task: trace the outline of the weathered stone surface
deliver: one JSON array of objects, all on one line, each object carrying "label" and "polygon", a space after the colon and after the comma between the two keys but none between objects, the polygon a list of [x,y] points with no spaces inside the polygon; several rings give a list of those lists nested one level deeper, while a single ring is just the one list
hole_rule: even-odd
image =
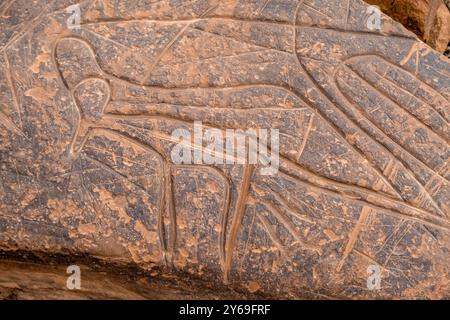
[{"label": "weathered stone surface", "polygon": [[[41,253],[15,252],[13,256],[0,253],[0,300],[46,299],[83,299],[110,299],[141,300],[145,299],[160,300],[224,299],[228,300],[241,299],[261,299],[259,295],[248,295],[248,293],[238,293],[223,286],[184,276],[162,274],[158,271],[146,272],[137,266],[113,264],[105,264],[105,261],[90,258],[58,255],[51,256]],[[80,268],[81,281],[79,290],[67,290],[67,267],[74,265]]]},{"label": "weathered stone surface", "polygon": [[[284,298],[300,298],[307,294],[341,298],[450,298],[449,273],[450,215],[450,163],[449,132],[450,63],[390,18],[383,16],[380,31],[369,29],[367,7],[363,1],[314,0],[80,1],[81,28],[69,29],[67,8],[72,1],[4,1],[0,3],[0,249],[88,254],[109,261],[132,262],[146,269],[158,267],[194,275],[211,283],[224,284],[233,289]],[[280,130],[280,169],[274,176],[261,175],[261,165],[175,165],[171,160],[171,151],[177,142],[170,136],[175,129],[193,130],[194,120],[223,131],[227,129],[270,128]],[[367,289],[368,267],[380,265],[382,279],[380,291]]]},{"label": "weathered stone surface", "polygon": [[394,18],[416,34],[429,45],[440,52],[444,52],[450,41],[450,12],[448,6],[450,2],[441,0],[399,0],[395,1],[387,0],[367,0],[368,3],[379,6],[383,12]]}]

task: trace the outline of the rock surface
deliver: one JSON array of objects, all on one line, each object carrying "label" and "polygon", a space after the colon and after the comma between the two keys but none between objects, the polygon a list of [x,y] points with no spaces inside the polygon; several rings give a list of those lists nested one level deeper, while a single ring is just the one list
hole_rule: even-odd
[{"label": "rock surface", "polygon": [[450,0],[444,0],[445,3],[449,10],[450,10]]},{"label": "rock surface", "polygon": [[[168,273],[181,272],[243,292],[286,298],[300,298],[306,295],[341,298],[450,298],[449,270],[450,262],[450,128],[450,63],[397,23],[383,15],[379,29],[374,30],[367,4],[358,0],[309,0],[83,1],[68,10],[73,1],[4,1],[0,3],[0,250],[91,255],[107,261],[136,264],[146,270],[161,268]],[[227,129],[278,129],[280,133],[280,167],[275,175],[264,175],[259,164],[176,165],[170,154],[179,141],[171,137],[174,130],[194,131],[194,120],[223,132]],[[374,291],[368,284],[374,265],[381,271],[381,287]],[[78,7],[82,24],[76,27]]]},{"label": "rock surface", "polygon": [[394,1],[390,0],[367,0],[368,3],[379,6],[382,11],[401,23],[416,34],[429,45],[440,52],[444,52],[447,48],[450,41],[450,12],[449,1],[437,0],[398,0]]},{"label": "rock surface", "polygon": [[[40,253],[17,252],[6,254],[0,252],[0,300],[7,300],[51,299],[68,300],[110,299],[133,300],[163,300],[224,299],[228,300],[241,299],[262,299],[258,296],[235,292],[223,286],[213,286],[198,279],[162,274],[156,271],[146,272],[136,266],[113,264],[107,264],[103,261],[86,257],[79,257],[59,255],[52,256]],[[67,268],[74,265],[80,268],[80,290],[67,288],[68,275]]]}]

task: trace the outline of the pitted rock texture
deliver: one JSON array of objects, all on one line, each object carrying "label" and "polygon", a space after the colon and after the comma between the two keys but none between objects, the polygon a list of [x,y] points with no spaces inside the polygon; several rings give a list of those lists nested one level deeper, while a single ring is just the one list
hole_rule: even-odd
[{"label": "pitted rock texture", "polygon": [[[80,28],[68,28],[68,22],[74,22],[72,1],[43,1],[5,0],[0,3],[0,249],[5,250],[81,253],[112,261],[133,262],[148,270],[156,266],[189,274],[245,292],[288,298],[302,298],[305,293],[338,298],[450,298],[449,272],[450,258],[450,146],[450,63],[393,20],[383,15],[380,30],[371,30],[367,3],[357,0],[242,0],[80,1]],[[280,166],[276,175],[262,175],[259,164],[179,165],[172,162],[171,151],[178,142],[170,136],[175,129],[193,130],[195,120],[217,130],[259,128],[280,130]],[[379,265],[382,279],[380,290],[368,289],[368,267]]]}]

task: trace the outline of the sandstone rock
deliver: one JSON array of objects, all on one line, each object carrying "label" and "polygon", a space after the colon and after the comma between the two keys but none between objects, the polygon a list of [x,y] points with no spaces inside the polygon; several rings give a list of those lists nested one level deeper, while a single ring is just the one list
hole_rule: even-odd
[{"label": "sandstone rock", "polygon": [[402,0],[398,1],[384,0],[367,0],[368,3],[379,6],[381,10],[414,32],[429,45],[440,52],[444,52],[450,41],[450,12],[443,0]]},{"label": "sandstone rock", "polygon": [[[125,266],[106,264],[102,261],[78,257],[38,255],[15,251],[14,255],[0,255],[0,300],[29,300],[33,299],[46,300],[54,299],[67,300],[110,299],[133,300],[176,300],[180,299],[187,300],[195,299],[210,300],[225,299],[229,300],[249,298],[253,299],[260,298],[256,295],[240,294],[222,286],[213,286],[200,280],[187,277],[182,278],[173,276],[160,276],[155,272],[147,273],[135,266]],[[68,266],[77,266],[80,271],[80,289],[68,289],[67,285],[69,274],[67,272]]]},{"label": "sandstone rock", "polygon": [[[145,270],[162,269],[166,273],[179,272],[238,291],[285,298],[300,298],[306,295],[339,298],[450,298],[449,276],[450,254],[450,145],[450,63],[399,24],[383,15],[378,29],[373,29],[375,18],[363,1],[298,0],[82,1],[75,8],[70,1],[39,2],[31,7],[26,0],[2,1],[0,27],[0,250],[91,255],[106,261],[137,264]],[[263,174],[263,166],[235,156],[230,163],[176,164],[172,151],[181,143],[172,133],[193,133],[198,123],[224,135],[227,129],[279,129],[279,169],[274,175]],[[379,289],[368,285],[375,273],[381,281]],[[195,151],[204,148],[205,141],[193,141]]]}]

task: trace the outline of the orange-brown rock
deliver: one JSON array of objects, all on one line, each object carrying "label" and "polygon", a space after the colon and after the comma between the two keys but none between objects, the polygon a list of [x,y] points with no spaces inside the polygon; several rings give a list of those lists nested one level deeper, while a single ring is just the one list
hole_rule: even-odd
[{"label": "orange-brown rock", "polygon": [[368,3],[379,6],[382,11],[401,23],[410,30],[415,33],[430,46],[440,52],[445,52],[450,41],[450,12],[443,0],[398,0],[394,1],[388,0],[366,0]]},{"label": "orange-brown rock", "polygon": [[[238,293],[221,285],[208,283],[191,277],[161,274],[157,271],[147,272],[137,266],[129,265],[111,264],[101,260],[78,256],[56,255],[48,255],[41,253],[16,252],[7,254],[0,253],[0,300],[30,300],[34,299],[45,300],[53,299],[76,300],[107,299],[136,300],[190,300],[195,299],[210,300],[225,299],[229,300],[240,299],[256,299],[262,297],[246,293]],[[74,265],[80,268],[81,281],[79,290],[68,290],[67,285],[68,277],[67,268]]]}]

